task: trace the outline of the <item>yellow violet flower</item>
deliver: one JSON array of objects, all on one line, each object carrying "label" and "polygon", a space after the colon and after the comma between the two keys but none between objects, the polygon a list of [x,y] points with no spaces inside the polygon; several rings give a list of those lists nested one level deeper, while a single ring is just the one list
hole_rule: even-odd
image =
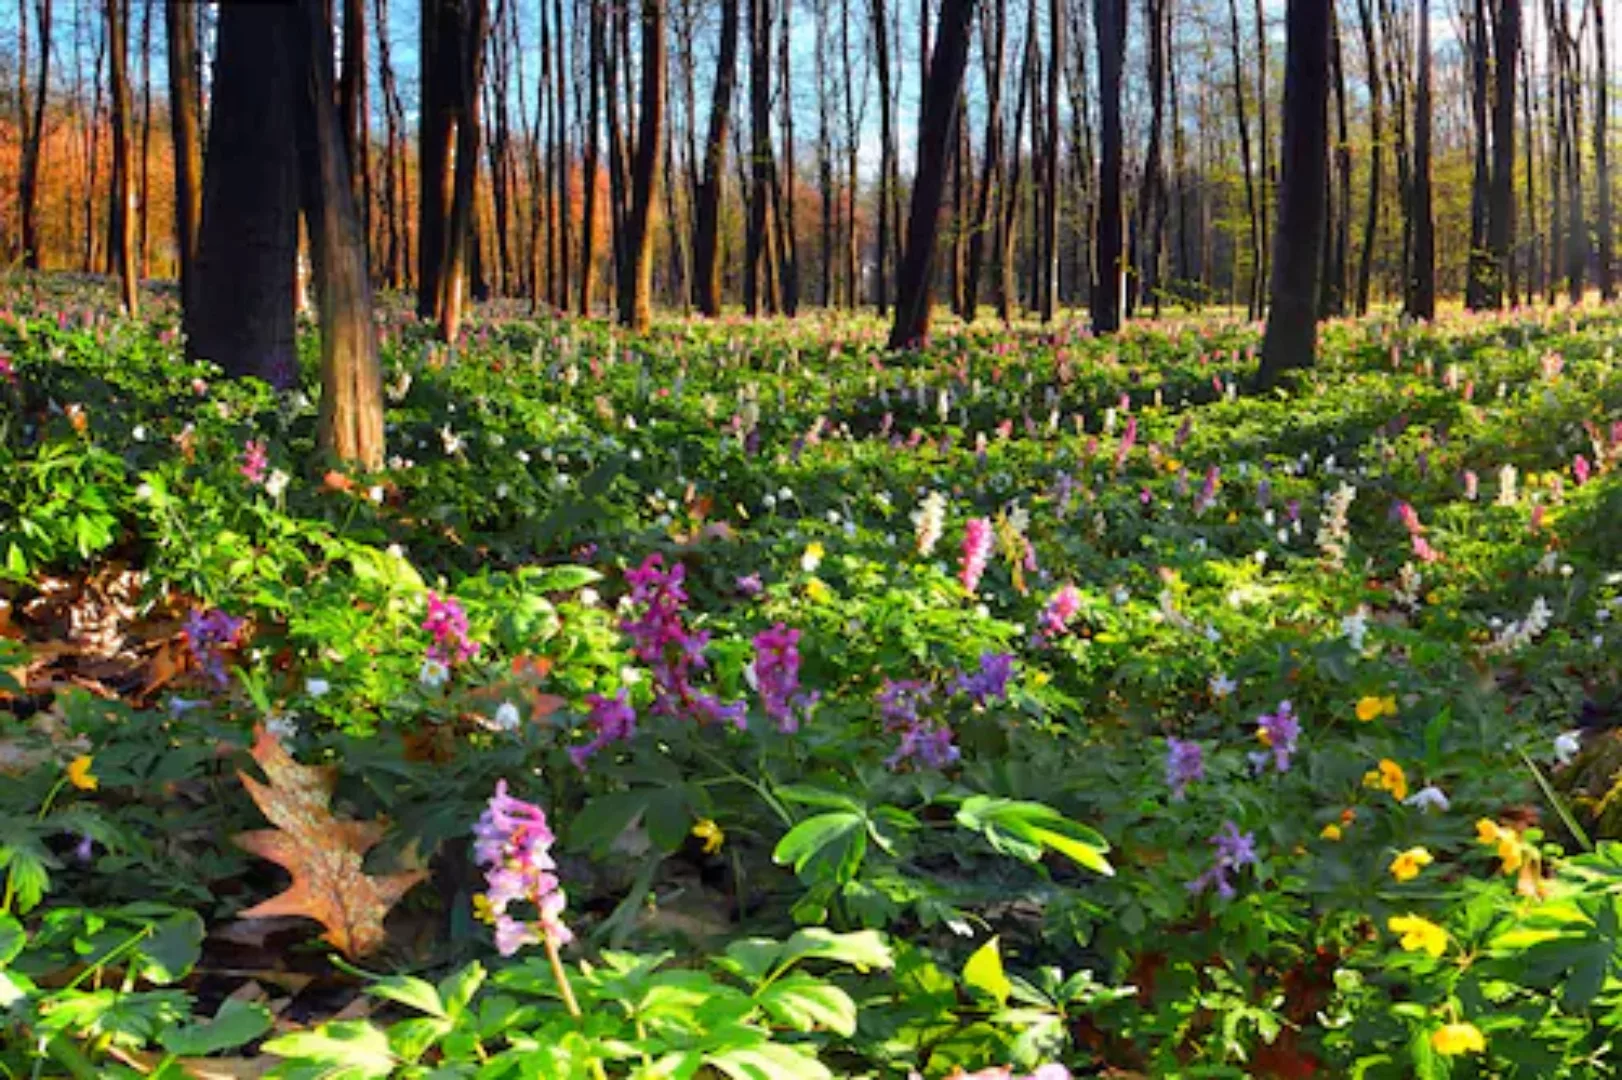
[{"label": "yellow violet flower", "polygon": [[1422,869],[1434,861],[1433,857],[1425,847],[1412,847],[1398,854],[1389,866],[1389,871],[1398,882],[1407,882],[1418,876]]},{"label": "yellow violet flower", "polygon": [[99,785],[99,780],[91,771],[93,760],[89,755],[82,755],[71,761],[66,770],[66,775],[69,782],[77,789],[87,791],[95,791]]},{"label": "yellow violet flower", "polygon": [[1343,837],[1343,831],[1340,825],[1332,822],[1323,827],[1320,834],[1321,838],[1332,841],[1340,841]]},{"label": "yellow violet flower", "polygon": [[690,831],[693,836],[703,841],[702,851],[706,854],[715,854],[720,851],[725,841],[725,834],[719,825],[711,819],[706,818],[698,821]]},{"label": "yellow violet flower", "polygon": [[1467,1053],[1483,1053],[1486,1048],[1485,1039],[1479,1029],[1469,1022],[1457,1022],[1445,1025],[1436,1030],[1431,1037],[1431,1045],[1435,1051],[1445,1056],[1456,1056]]},{"label": "yellow violet flower", "polygon": [[1366,773],[1363,780],[1364,786],[1372,789],[1387,791],[1399,802],[1407,798],[1409,788],[1405,772],[1399,764],[1390,759],[1382,759],[1378,764],[1377,768]]},{"label": "yellow violet flower", "polygon": [[1502,869],[1505,874],[1511,874],[1520,869],[1524,861],[1520,837],[1517,830],[1505,827],[1489,819],[1480,819],[1476,824],[1478,843],[1496,845],[1497,854],[1502,863]]},{"label": "yellow violet flower", "polygon": [[493,924],[496,919],[492,903],[486,893],[477,893],[472,898],[472,905],[475,918],[479,921],[486,924]]},{"label": "yellow violet flower", "polygon": [[1394,696],[1377,697],[1373,696],[1363,696],[1356,705],[1356,714],[1358,721],[1369,722],[1384,716],[1395,716],[1398,710]]},{"label": "yellow violet flower", "polygon": [[1388,928],[1391,932],[1401,934],[1400,945],[1406,952],[1424,951],[1434,958],[1438,958],[1445,952],[1449,936],[1442,927],[1422,917],[1414,915],[1392,916],[1388,921]]}]

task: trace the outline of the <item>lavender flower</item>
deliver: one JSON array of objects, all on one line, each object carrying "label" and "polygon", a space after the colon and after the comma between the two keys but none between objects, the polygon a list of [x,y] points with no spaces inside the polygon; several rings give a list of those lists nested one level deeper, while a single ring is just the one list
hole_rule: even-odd
[{"label": "lavender flower", "polygon": [[588,743],[570,748],[568,753],[575,766],[583,771],[592,757],[611,743],[627,741],[636,734],[636,715],[622,688],[612,699],[596,694],[587,695],[586,701],[589,709],[588,724],[593,729],[593,737]]},{"label": "lavender flower", "polygon": [[969,695],[976,705],[984,706],[990,701],[1004,698],[1007,694],[1007,686],[1013,674],[1015,660],[1012,654],[987,652],[980,657],[979,668],[975,673],[959,673],[952,685],[952,692]]},{"label": "lavender flower", "polygon": [[209,679],[221,690],[229,686],[230,680],[224,661],[224,650],[234,645],[244,621],[218,609],[212,609],[206,612],[194,610],[186,616],[184,631],[188,648]]},{"label": "lavender flower", "polygon": [[1228,876],[1245,866],[1257,864],[1254,833],[1241,833],[1234,822],[1227,820],[1209,841],[1216,850],[1212,866],[1204,873],[1187,884],[1188,891],[1197,895],[1213,887],[1223,899],[1231,900],[1237,894]]},{"label": "lavender flower", "polygon": [[756,635],[753,642],[756,652],[753,666],[754,684],[761,697],[763,711],[778,724],[780,732],[789,733],[797,731],[803,716],[808,713],[817,696],[801,692],[799,679],[800,657],[797,645],[801,631],[778,624]]},{"label": "lavender flower", "polygon": [[[474,828],[476,864],[485,868],[487,889],[482,906],[484,917],[494,924],[496,946],[503,956],[511,956],[525,945],[546,942],[555,947],[567,944],[573,936],[561,918],[567,900],[553,871],[557,868],[549,850],[555,839],[541,808],[508,795],[506,780],[501,780]],[[526,922],[508,914],[513,903],[526,903],[534,907],[535,919]]]},{"label": "lavender flower", "polygon": [[1275,770],[1281,774],[1289,771],[1301,729],[1289,700],[1281,702],[1275,714],[1265,714],[1258,718],[1257,739],[1266,750],[1250,753],[1249,758],[1258,771],[1264,771],[1270,758]]},{"label": "lavender flower", "polygon": [[701,723],[728,723],[741,729],[746,724],[746,711],[743,702],[722,703],[714,694],[699,691],[690,684],[693,672],[708,666],[705,654],[709,638],[706,632],[688,630],[683,613],[688,600],[683,584],[685,571],[680,562],[665,570],[661,554],[651,554],[638,569],[628,570],[625,576],[631,586],[630,601],[640,609],[636,617],[623,620],[620,627],[631,639],[635,656],[652,669],[654,694],[653,712],[665,716],[687,716]]},{"label": "lavender flower", "polygon": [[1197,742],[1168,737],[1166,743],[1165,772],[1172,800],[1178,802],[1183,800],[1188,786],[1204,778],[1203,750]]}]

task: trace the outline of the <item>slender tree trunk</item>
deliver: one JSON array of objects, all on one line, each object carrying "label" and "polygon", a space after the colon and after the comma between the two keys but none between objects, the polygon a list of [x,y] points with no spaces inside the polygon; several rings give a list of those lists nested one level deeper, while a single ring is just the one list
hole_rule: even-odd
[{"label": "slender tree trunk", "polygon": [[841,1],[841,48],[844,79],[843,95],[845,130],[846,189],[844,199],[847,230],[844,255],[845,261],[846,307],[855,309],[860,293],[860,266],[858,252],[858,209],[859,197],[858,151],[861,116],[855,106],[856,93],[851,48],[850,3]]},{"label": "slender tree trunk", "polygon": [[1165,57],[1165,37],[1163,23],[1165,0],[1146,0],[1145,11],[1148,42],[1148,87],[1151,102],[1149,136],[1139,195],[1137,226],[1141,261],[1138,268],[1139,287],[1158,312],[1158,293],[1160,285],[1158,271],[1159,255],[1155,224],[1164,195],[1163,152]]},{"label": "slender tree trunk", "polygon": [[828,83],[828,51],[830,47],[826,0],[816,0],[814,66],[818,98],[817,163],[820,207],[819,236],[819,304],[825,308],[832,307],[834,294],[833,259],[836,210],[833,174],[833,153],[827,89]]},{"label": "slender tree trunk", "polygon": [[871,0],[873,54],[879,82],[881,159],[877,198],[877,247],[874,281],[874,303],[882,317],[888,308],[888,276],[895,267],[890,244],[891,236],[890,214],[893,178],[897,170],[894,161],[896,150],[892,104],[893,100],[889,50],[889,21],[884,0]]},{"label": "slender tree trunk", "polygon": [[1470,209],[1470,246],[1468,256],[1465,304],[1468,310],[1480,310],[1489,305],[1491,263],[1487,247],[1488,213],[1490,174],[1488,107],[1489,36],[1485,0],[1473,0],[1473,13],[1468,26],[1468,43],[1471,60],[1471,106],[1473,149],[1473,164]]},{"label": "slender tree trunk", "polygon": [[1593,149],[1595,167],[1598,256],[1598,282],[1602,299],[1610,302],[1616,295],[1613,261],[1612,195],[1608,163],[1608,74],[1604,14],[1605,0],[1592,0],[1591,12],[1593,17],[1595,45],[1595,106]]},{"label": "slender tree trunk", "polygon": [[1272,149],[1269,126],[1270,104],[1267,87],[1268,69],[1268,39],[1263,0],[1253,0],[1257,39],[1255,63],[1257,82],[1257,106],[1259,170],[1259,210],[1260,244],[1258,250],[1262,260],[1258,265],[1258,296],[1263,295],[1260,283],[1269,281],[1267,261],[1272,255],[1268,230],[1273,207],[1273,194],[1278,184],[1273,172]]},{"label": "slender tree trunk", "polygon": [[1323,241],[1327,160],[1327,120],[1330,25],[1328,6],[1320,0],[1288,0],[1284,103],[1283,172],[1269,311],[1258,376],[1262,385],[1273,385],[1285,370],[1311,366],[1315,356],[1319,247]]},{"label": "slender tree trunk", "polygon": [[780,115],[782,131],[783,155],[780,190],[774,189],[774,204],[779,207],[781,236],[780,249],[783,312],[791,318],[798,314],[800,288],[798,243],[796,213],[796,181],[790,41],[791,3],[785,0],[778,25]]},{"label": "slender tree trunk", "polygon": [[1352,200],[1352,157],[1344,66],[1338,12],[1332,5],[1330,14],[1332,23],[1332,72],[1336,110],[1337,135],[1334,154],[1337,213],[1327,261],[1326,288],[1326,315],[1339,316],[1346,314],[1347,275],[1351,234]]},{"label": "slender tree trunk", "polygon": [[604,0],[589,0],[588,85],[588,101],[584,143],[583,216],[578,313],[583,317],[591,314],[593,280],[594,276],[598,175],[600,169],[599,144],[603,55],[605,49]]},{"label": "slender tree trunk", "polygon": [[719,315],[722,301],[722,279],[720,265],[720,210],[725,158],[735,80],[739,22],[738,0],[722,0],[719,49],[703,168],[695,216],[693,301],[702,314],[712,317]]},{"label": "slender tree trunk", "polygon": [[950,165],[952,131],[968,55],[975,0],[943,0],[929,74],[928,91],[919,127],[916,175],[913,188],[903,260],[897,282],[895,319],[888,342],[893,350],[920,344],[928,335],[931,311],[931,282],[939,224],[940,206]]},{"label": "slender tree trunk", "polygon": [[1370,105],[1370,152],[1369,185],[1356,289],[1355,311],[1359,315],[1366,314],[1369,306],[1373,258],[1378,231],[1383,158],[1386,138],[1383,119],[1378,41],[1371,0],[1358,0],[1359,13],[1369,85]]},{"label": "slender tree trunk", "polygon": [[[1511,256],[1514,240],[1514,168],[1515,91],[1517,56],[1520,46],[1520,0],[1498,0],[1494,31],[1495,89],[1492,109],[1493,157],[1487,233],[1488,267],[1484,300],[1487,305],[1497,309],[1503,307],[1505,284],[1512,277]],[[1528,167],[1528,182],[1532,179],[1532,171]]]},{"label": "slender tree trunk", "polygon": [[149,234],[151,211],[150,195],[152,108],[151,65],[152,37],[152,10],[155,0],[141,0],[142,19],[141,26],[141,75],[142,91],[139,188],[137,195],[139,214],[137,249],[139,253],[139,277],[145,279],[151,277]]},{"label": "slender tree trunk", "polygon": [[659,171],[662,141],[666,72],[664,0],[643,0],[641,15],[641,99],[626,241],[629,266],[619,303],[621,324],[637,332],[645,332],[651,323],[651,284],[654,195]]},{"label": "slender tree trunk", "polygon": [[110,197],[110,217],[113,241],[112,254],[121,282],[121,303],[124,312],[134,317],[138,310],[138,263],[136,217],[139,211],[135,198],[131,97],[127,71],[128,51],[128,0],[106,0],[106,24],[110,64],[113,164]]},{"label": "slender tree trunk", "polygon": [[1001,88],[1004,75],[1006,27],[1006,0],[993,0],[982,21],[987,93],[986,132],[983,145],[980,178],[975,188],[964,288],[965,317],[972,322],[978,315],[980,278],[985,256],[986,242],[994,227],[995,204],[993,199],[1000,177],[1002,155],[1001,106]]},{"label": "slender tree trunk", "polygon": [[1417,84],[1414,111],[1414,174],[1413,181],[1414,257],[1409,315],[1422,320],[1434,319],[1436,302],[1434,213],[1432,195],[1432,62],[1430,48],[1430,0],[1417,0]]},{"label": "slender tree trunk", "polygon": [[1055,314],[1058,290],[1059,248],[1059,212],[1060,190],[1058,180],[1060,132],[1060,80],[1064,51],[1063,28],[1063,0],[1049,0],[1049,61],[1047,73],[1047,85],[1044,174],[1042,184],[1044,192],[1041,252],[1043,269],[1041,294],[1038,303],[1041,318],[1044,323],[1051,322]]},{"label": "slender tree trunk", "polygon": [[1092,306],[1092,327],[1096,334],[1113,333],[1121,327],[1124,271],[1123,249],[1121,84],[1127,26],[1127,0],[1095,0],[1096,37],[1099,56],[1099,89],[1101,132],[1101,163]]},{"label": "slender tree trunk", "polygon": [[298,177],[294,109],[295,73],[289,69],[291,21],[281,5],[228,4],[220,9],[196,266],[185,314],[189,356],[214,361],[234,376],[256,376],[281,389],[297,384],[293,305],[298,227]]},{"label": "slender tree trunk", "polygon": [[560,258],[554,303],[557,310],[566,311],[569,307],[571,239],[571,185],[572,165],[569,150],[566,72],[568,65],[568,39],[564,28],[562,0],[553,0],[554,30],[556,39],[555,84],[556,109],[558,120],[556,149],[557,163],[557,227]]},{"label": "slender tree trunk", "polygon": [[342,59],[338,87],[338,102],[345,159],[351,178],[351,188],[364,236],[369,235],[371,191],[368,119],[366,0],[343,0]]},{"label": "slender tree trunk", "polygon": [[52,0],[34,0],[38,43],[38,72],[32,103],[32,114],[24,130],[19,187],[22,253],[25,267],[33,272],[41,269],[41,259],[38,220],[38,179],[43,148],[44,121],[48,94],[51,50],[48,46],[52,31]]},{"label": "slender tree trunk", "polygon": [[[769,299],[775,292],[772,282],[776,270],[767,256],[767,233],[771,178],[775,168],[771,141],[770,120],[771,87],[769,69],[772,21],[770,0],[749,0],[750,78],[750,177],[744,272],[744,300],[746,312],[752,317],[762,313],[762,288]],[[764,306],[773,313],[776,307],[768,301]]]},{"label": "slender tree trunk", "polygon": [[1233,63],[1235,106],[1247,208],[1251,229],[1252,277],[1248,308],[1249,319],[1255,320],[1261,316],[1264,257],[1263,253],[1264,239],[1263,210],[1252,165],[1253,160],[1244,89],[1244,68],[1237,0],[1229,0],[1231,54]]}]

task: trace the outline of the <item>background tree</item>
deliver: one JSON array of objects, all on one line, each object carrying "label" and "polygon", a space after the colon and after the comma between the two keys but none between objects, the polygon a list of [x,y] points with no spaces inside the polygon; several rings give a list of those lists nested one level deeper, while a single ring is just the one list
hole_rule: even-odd
[{"label": "background tree", "polygon": [[1430,44],[1430,0],[1417,0],[1417,43],[1416,50],[1417,82],[1414,105],[1414,149],[1412,211],[1414,244],[1407,312],[1411,317],[1428,320],[1434,318],[1436,303],[1435,224],[1432,191],[1432,64]]},{"label": "background tree", "polygon": [[666,66],[665,37],[665,10],[663,0],[643,0],[641,12],[641,98],[629,214],[626,223],[626,250],[628,265],[619,299],[621,324],[636,331],[645,331],[651,323],[651,288],[654,192],[662,148]]},{"label": "background tree", "polygon": [[22,254],[27,270],[38,270],[42,267],[38,221],[38,181],[43,142],[50,69],[52,22],[52,0],[36,0],[35,7],[38,47],[38,75],[33,92],[31,113],[27,108],[20,110],[20,118],[25,115],[20,161],[19,210]]},{"label": "background tree", "polygon": [[[1492,111],[1493,159],[1487,240],[1490,264],[1485,301],[1489,307],[1503,307],[1506,283],[1511,273],[1511,257],[1515,228],[1514,176],[1515,172],[1515,93],[1517,58],[1520,46],[1521,0],[1498,0],[1494,29],[1494,97]],[[1527,170],[1528,181],[1532,178],[1532,170]]]},{"label": "background tree", "polygon": [[1094,333],[1110,333],[1119,329],[1123,318],[1123,281],[1125,270],[1123,246],[1121,85],[1125,53],[1127,9],[1125,0],[1095,0],[1095,22],[1099,58],[1100,140],[1101,164],[1094,262],[1091,318]]},{"label": "background tree", "polygon": [[105,0],[107,46],[110,56],[111,109],[113,161],[109,214],[110,257],[121,281],[121,304],[126,314],[135,315],[138,308],[137,217],[141,211],[135,199],[135,178],[132,148],[132,112],[128,72],[128,0]]}]

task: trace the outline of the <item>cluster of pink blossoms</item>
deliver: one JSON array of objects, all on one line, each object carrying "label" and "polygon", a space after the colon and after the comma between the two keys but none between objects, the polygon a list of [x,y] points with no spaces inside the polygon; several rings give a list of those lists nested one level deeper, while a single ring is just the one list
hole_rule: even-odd
[{"label": "cluster of pink blossoms", "polygon": [[1424,536],[1425,528],[1421,523],[1416,510],[1408,503],[1404,501],[1397,504],[1397,514],[1410,535],[1415,556],[1423,562],[1429,563],[1439,561],[1442,555],[1433,548]]},{"label": "cluster of pink blossoms", "polygon": [[269,463],[268,452],[264,443],[258,440],[249,440],[245,443],[239,472],[252,485],[261,485],[265,480]]},{"label": "cluster of pink blossoms", "polygon": [[433,642],[428,651],[428,659],[443,664],[468,660],[479,652],[479,644],[470,639],[466,611],[454,597],[441,597],[431,590],[428,595],[428,613],[421,627],[433,637]]},{"label": "cluster of pink blossoms", "polygon": [[974,593],[988,565],[993,545],[993,526],[988,518],[973,518],[966,523],[961,556],[960,581],[970,594]]},{"label": "cluster of pink blossoms", "polygon": [[1070,623],[1079,612],[1082,600],[1081,592],[1072,584],[1068,583],[1060,587],[1049,600],[1041,617],[1039,635],[1043,637],[1055,637],[1063,635],[1068,629]]},{"label": "cluster of pink blossoms", "polygon": [[760,696],[762,709],[768,717],[776,722],[782,733],[794,733],[819,696],[816,692],[801,692],[799,674],[801,662],[798,646],[800,631],[778,623],[769,629],[758,633],[753,640],[755,655],[753,670],[755,686]]},{"label": "cluster of pink blossoms", "polygon": [[632,602],[639,610],[636,616],[622,621],[621,628],[631,639],[635,656],[653,671],[654,714],[674,717],[687,716],[704,723],[726,722],[742,730],[746,725],[746,708],[742,702],[723,703],[713,694],[695,689],[690,682],[694,671],[709,666],[704,654],[709,640],[708,632],[688,630],[683,614],[688,598],[683,585],[685,569],[677,562],[666,571],[661,554],[650,554],[639,568],[625,572]]},{"label": "cluster of pink blossoms", "polygon": [[[556,865],[549,851],[555,839],[542,809],[509,795],[505,780],[501,780],[474,828],[476,864],[485,868],[486,887],[483,916],[494,925],[497,950],[504,956],[511,956],[526,945],[547,942],[554,946],[566,945],[574,936],[561,919],[567,899],[554,872]],[[528,903],[536,912],[532,921],[519,920],[508,913],[513,903]]]}]

